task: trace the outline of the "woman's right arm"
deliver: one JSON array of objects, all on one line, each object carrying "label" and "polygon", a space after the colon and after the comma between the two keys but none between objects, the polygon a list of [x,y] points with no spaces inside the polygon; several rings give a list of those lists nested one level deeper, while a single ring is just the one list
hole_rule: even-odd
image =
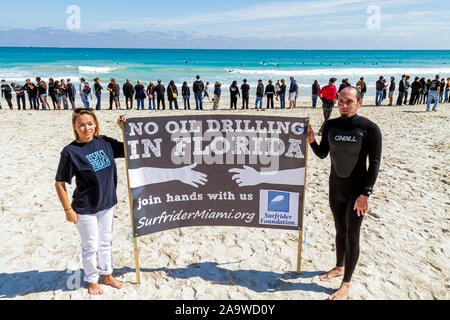
[{"label": "woman's right arm", "polygon": [[56,190],[60,201],[66,214],[66,220],[75,224],[76,224],[78,220],[78,216],[74,210],[72,209],[68,196],[65,184],[65,182],[56,182],[55,185]]}]

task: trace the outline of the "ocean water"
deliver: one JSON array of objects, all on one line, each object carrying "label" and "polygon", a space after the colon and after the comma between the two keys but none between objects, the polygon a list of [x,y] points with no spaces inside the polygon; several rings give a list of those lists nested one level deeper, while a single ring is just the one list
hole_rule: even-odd
[{"label": "ocean water", "polygon": [[72,48],[22,48],[0,47],[0,78],[10,82],[24,82],[27,77],[34,80],[37,75],[45,80],[52,76],[54,79],[71,78],[74,83],[79,83],[79,78],[83,76],[91,83],[94,77],[99,77],[105,88],[112,76],[121,84],[128,78],[134,83],[140,79],[144,84],[161,79],[165,85],[172,79],[179,86],[186,80],[190,86],[198,74],[204,82],[211,82],[211,94],[216,80],[223,82],[222,90],[225,94],[231,82],[235,80],[240,84],[246,78],[254,93],[258,78],[265,83],[270,79],[274,81],[284,78],[289,85],[289,77],[293,75],[298,82],[301,95],[309,95],[311,86],[314,80],[318,80],[321,85],[326,85],[330,77],[336,77],[338,86],[342,78],[349,78],[351,84],[355,84],[364,75],[369,90],[368,94],[374,94],[376,80],[382,75],[386,77],[394,76],[398,81],[403,73],[408,74],[413,78],[417,76],[431,78],[438,74],[445,77],[450,77],[450,50],[410,50],[406,51],[386,50],[363,51],[327,50],[207,50],[169,49],[94,49]]}]

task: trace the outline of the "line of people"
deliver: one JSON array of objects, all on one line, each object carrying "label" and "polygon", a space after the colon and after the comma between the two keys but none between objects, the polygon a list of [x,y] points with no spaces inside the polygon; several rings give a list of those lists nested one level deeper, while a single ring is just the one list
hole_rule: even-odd
[{"label": "line of people", "polygon": [[[49,77],[48,84],[38,76],[34,84],[27,78],[24,86],[16,83],[7,84],[5,80],[2,80],[1,91],[10,109],[13,109],[12,98],[12,93],[16,92],[18,111],[26,108],[26,92],[28,96],[30,109],[39,110],[45,110],[50,109],[49,100],[53,105],[53,109],[70,109],[74,109],[77,93],[77,89],[70,79],[55,80]],[[178,89],[173,80],[165,87],[159,79],[155,85],[151,80],[146,88],[139,79],[134,86],[128,78],[122,88],[112,77],[106,89],[109,93],[109,109],[121,109],[120,95],[122,90],[125,99],[126,109],[132,109],[135,99],[137,103],[137,110],[145,110],[145,100],[148,99],[148,110],[166,110],[166,96],[171,110],[178,109]],[[409,96],[409,105],[426,103],[429,111],[430,104],[434,103],[432,110],[436,110],[437,103],[449,103],[450,78],[440,80],[438,74],[434,80],[416,77],[414,81],[410,83],[410,76],[404,74],[398,85],[398,97],[396,103],[397,107],[408,103]],[[256,89],[255,110],[264,110],[263,105],[264,96],[266,108],[274,109],[274,100],[279,101],[281,110],[286,108],[286,97],[289,103],[288,108],[296,108],[299,92],[299,87],[294,77],[290,77],[289,90],[284,79],[277,80],[275,84],[270,79],[266,85],[259,79]],[[214,86],[214,96],[211,100],[209,93],[209,81],[205,85],[198,75],[192,85],[196,110],[203,110],[203,102],[206,97],[209,102],[213,102],[213,111],[218,109],[222,94],[222,83],[217,80]],[[78,92],[84,107],[90,107],[93,93],[97,99],[95,108],[100,111],[103,88],[98,77],[94,79],[94,84],[92,93],[89,83],[82,77],[78,88]],[[233,81],[229,89],[230,101],[230,109],[237,109],[238,99],[242,100],[241,109],[249,109],[250,86],[245,78],[239,87],[237,81]],[[390,77],[390,83],[381,75],[376,83],[375,105],[380,106],[384,100],[389,99],[389,106],[393,106],[394,94],[396,87],[395,77]],[[186,81],[184,81],[180,91],[185,109],[191,109],[190,100],[191,90]],[[319,92],[324,92],[316,79],[312,85],[312,107],[316,109],[319,98],[324,99]],[[367,91],[367,86],[362,76],[355,86],[360,90],[363,99]],[[345,88],[351,85],[348,78],[344,78],[336,92],[336,97]],[[329,109],[329,100],[325,105],[325,109]],[[332,77],[334,86],[336,79]]]}]

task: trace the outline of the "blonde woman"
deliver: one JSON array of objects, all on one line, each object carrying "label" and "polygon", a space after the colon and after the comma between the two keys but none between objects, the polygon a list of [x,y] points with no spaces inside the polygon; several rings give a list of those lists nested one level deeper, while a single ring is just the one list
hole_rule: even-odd
[{"label": "blonde woman", "polygon": [[[100,276],[104,277],[103,283],[118,289],[122,287],[123,283],[113,278],[112,242],[114,208],[117,203],[116,189],[117,181],[117,173],[115,158],[124,157],[123,143],[111,138],[100,135],[98,120],[91,108],[77,108],[73,110],[72,124],[75,140],[68,145],[62,150],[55,183],[57,193],[66,215],[66,220],[75,224],[81,237],[82,255],[82,261],[84,272],[84,281],[89,283],[89,295],[102,295],[102,290],[98,282]],[[71,182],[74,175],[76,184],[72,202],[70,202],[65,184]],[[120,116],[118,122],[127,120],[126,116]]]}]

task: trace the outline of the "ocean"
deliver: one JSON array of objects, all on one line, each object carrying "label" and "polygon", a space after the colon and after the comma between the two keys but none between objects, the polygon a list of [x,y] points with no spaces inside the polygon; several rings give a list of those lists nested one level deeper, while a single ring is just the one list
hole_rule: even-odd
[{"label": "ocean", "polygon": [[241,85],[243,79],[247,79],[254,93],[258,78],[265,83],[270,79],[274,81],[284,78],[289,85],[289,77],[293,75],[298,82],[301,95],[309,95],[311,86],[314,80],[318,80],[321,85],[326,85],[330,77],[336,77],[338,86],[343,78],[349,78],[351,84],[355,84],[364,75],[368,88],[368,94],[375,95],[375,83],[381,74],[387,78],[393,75],[398,81],[403,73],[418,77],[434,78],[435,73],[445,77],[450,77],[450,50],[375,50],[371,51],[361,50],[201,50],[175,49],[100,49],[66,48],[0,47],[0,78],[10,82],[24,83],[26,78],[34,79],[38,76],[46,80],[50,77],[55,79],[71,78],[74,83],[79,83],[79,78],[83,76],[91,82],[94,77],[99,77],[105,88],[112,76],[121,85],[129,78],[133,83],[140,79],[145,85],[160,78],[165,85],[173,79],[178,87],[186,80],[190,86],[198,74],[202,80],[211,82],[211,94],[216,80],[222,82],[222,90],[225,94],[229,86],[234,79]]}]

